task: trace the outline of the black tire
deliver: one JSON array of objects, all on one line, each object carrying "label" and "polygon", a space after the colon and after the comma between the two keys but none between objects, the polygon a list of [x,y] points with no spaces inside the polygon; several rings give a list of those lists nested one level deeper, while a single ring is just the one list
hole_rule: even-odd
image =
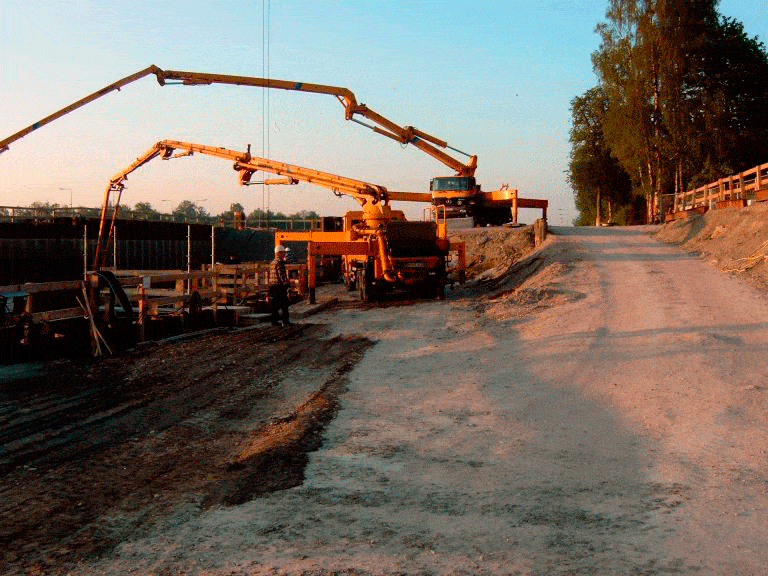
[{"label": "black tire", "polygon": [[361,302],[365,303],[369,303],[374,301],[373,277],[374,273],[373,268],[373,262],[369,261],[364,269],[358,271],[358,282]]},{"label": "black tire", "polygon": [[359,279],[359,290],[360,300],[364,303],[369,303],[371,294],[370,293],[370,283],[367,272],[363,271],[362,274],[362,278]]}]

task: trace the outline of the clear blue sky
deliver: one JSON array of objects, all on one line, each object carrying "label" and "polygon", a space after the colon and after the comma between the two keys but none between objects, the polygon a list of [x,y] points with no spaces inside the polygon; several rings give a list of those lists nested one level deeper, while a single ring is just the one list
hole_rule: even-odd
[{"label": "clear blue sky", "polygon": [[[599,46],[594,26],[604,19],[607,0],[552,0],[467,2],[447,0],[301,0],[210,1],[2,0],[0,7],[0,137],[6,137],[71,102],[151,64],[168,69],[247,75],[344,86],[371,108],[401,125],[412,125],[478,157],[477,178],[488,191],[506,183],[520,190],[521,196],[549,199],[552,223],[569,223],[576,214],[566,178],[570,100],[595,84],[589,55]],[[331,96],[272,91],[269,95],[268,122],[264,123],[266,98],[260,89],[225,86],[193,87],[159,86],[152,75],[107,96],[19,140],[0,156],[0,205],[27,205],[35,201],[91,206],[100,206],[107,180],[160,139],[176,139],[243,150],[250,142],[253,153],[382,185],[392,190],[427,191],[430,177],[450,174],[451,170],[412,147],[407,148],[343,119],[343,107]],[[217,214],[238,201],[249,211],[263,207],[288,213],[304,209],[339,215],[357,204],[314,186],[274,187],[266,193],[258,186],[241,188],[229,162],[198,156],[167,162],[155,161],[130,176],[123,202],[130,205],[143,200],[164,212],[189,199]],[[720,12],[744,22],[748,35],[768,39],[768,19],[758,0],[728,0],[720,3]],[[420,206],[402,205],[411,218],[420,216]]]}]

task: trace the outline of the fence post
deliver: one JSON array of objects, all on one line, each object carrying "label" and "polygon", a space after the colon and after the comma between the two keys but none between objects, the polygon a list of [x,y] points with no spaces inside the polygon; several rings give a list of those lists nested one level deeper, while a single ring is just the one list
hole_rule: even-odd
[{"label": "fence post", "polygon": [[87,268],[88,256],[87,251],[88,253],[87,232],[87,223],[84,222],[83,245],[83,272],[84,280],[87,280]]},{"label": "fence post", "polygon": [[212,268],[215,264],[215,225],[211,225],[211,266]]},{"label": "fence post", "polygon": [[118,268],[118,250],[117,227],[115,224],[113,232],[113,265],[115,270],[119,269]]},{"label": "fence post", "polygon": [[308,242],[307,267],[309,302],[311,304],[316,304],[316,247],[313,241]]},{"label": "fence post", "polygon": [[186,292],[188,296],[191,293],[190,288],[191,288],[189,276],[191,272],[191,224],[188,224],[187,245],[187,275],[188,273],[187,282],[187,290]]},{"label": "fence post", "polygon": [[212,289],[215,294],[214,295],[212,307],[215,316],[217,309],[218,305],[218,301],[220,297],[219,288],[219,280],[220,264],[214,264],[211,269],[213,276],[211,277]]},{"label": "fence post", "polygon": [[138,322],[141,340],[145,341],[147,336],[146,331],[146,299],[144,283],[144,277],[140,277],[138,286],[137,287],[138,309]]}]

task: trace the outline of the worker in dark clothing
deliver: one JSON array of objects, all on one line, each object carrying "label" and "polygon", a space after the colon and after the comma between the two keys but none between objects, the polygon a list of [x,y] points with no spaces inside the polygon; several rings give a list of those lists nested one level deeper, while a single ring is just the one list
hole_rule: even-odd
[{"label": "worker in dark clothing", "polygon": [[273,326],[280,326],[278,320],[280,319],[279,310],[282,314],[283,326],[290,326],[288,310],[288,293],[289,281],[285,265],[286,249],[283,245],[278,244],[275,248],[275,257],[270,266],[269,285],[268,293],[271,310],[271,321]]}]

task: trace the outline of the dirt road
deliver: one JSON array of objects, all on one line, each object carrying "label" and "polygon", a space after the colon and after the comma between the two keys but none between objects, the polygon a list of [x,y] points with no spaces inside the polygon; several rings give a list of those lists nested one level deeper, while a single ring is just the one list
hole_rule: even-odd
[{"label": "dirt road", "polygon": [[[5,567],[9,570],[83,574],[492,574],[559,575],[764,574],[768,563],[768,446],[765,351],[768,333],[768,302],[764,294],[684,253],[654,241],[645,229],[562,229],[535,255],[465,288],[448,291],[447,301],[341,308],[316,316],[298,339],[318,358],[293,371],[297,357],[283,363],[288,376],[279,384],[285,402],[294,377],[302,393],[291,398],[318,398],[310,381],[342,383],[333,409],[310,410],[322,438],[291,444],[309,454],[300,476],[280,491],[253,490],[264,479],[253,459],[263,452],[267,408],[255,416],[242,393],[229,408],[240,406],[235,426],[229,418],[235,412],[196,410],[180,421],[192,442],[209,430],[219,443],[208,443],[200,478],[188,483],[190,452],[173,458],[185,473],[159,472],[133,491],[149,499],[94,509],[79,529],[61,535],[59,544],[35,548],[36,540],[15,533],[24,543]],[[26,482],[41,481],[64,465],[44,462],[37,471],[19,466],[5,475],[2,503]],[[311,378],[328,343],[336,343],[335,360],[320,379]],[[30,495],[5,509],[4,524],[25,507]],[[276,337],[269,344],[288,354],[290,342]],[[301,410],[290,409],[286,422],[300,421]],[[37,564],[22,563],[22,555],[38,553]],[[153,446],[139,433],[143,455]],[[61,515],[88,497],[61,506]],[[88,477],[80,479],[81,492],[88,492]],[[233,485],[225,473],[240,474]],[[61,553],[71,545],[81,554]],[[154,493],[164,504],[153,507]]]}]

